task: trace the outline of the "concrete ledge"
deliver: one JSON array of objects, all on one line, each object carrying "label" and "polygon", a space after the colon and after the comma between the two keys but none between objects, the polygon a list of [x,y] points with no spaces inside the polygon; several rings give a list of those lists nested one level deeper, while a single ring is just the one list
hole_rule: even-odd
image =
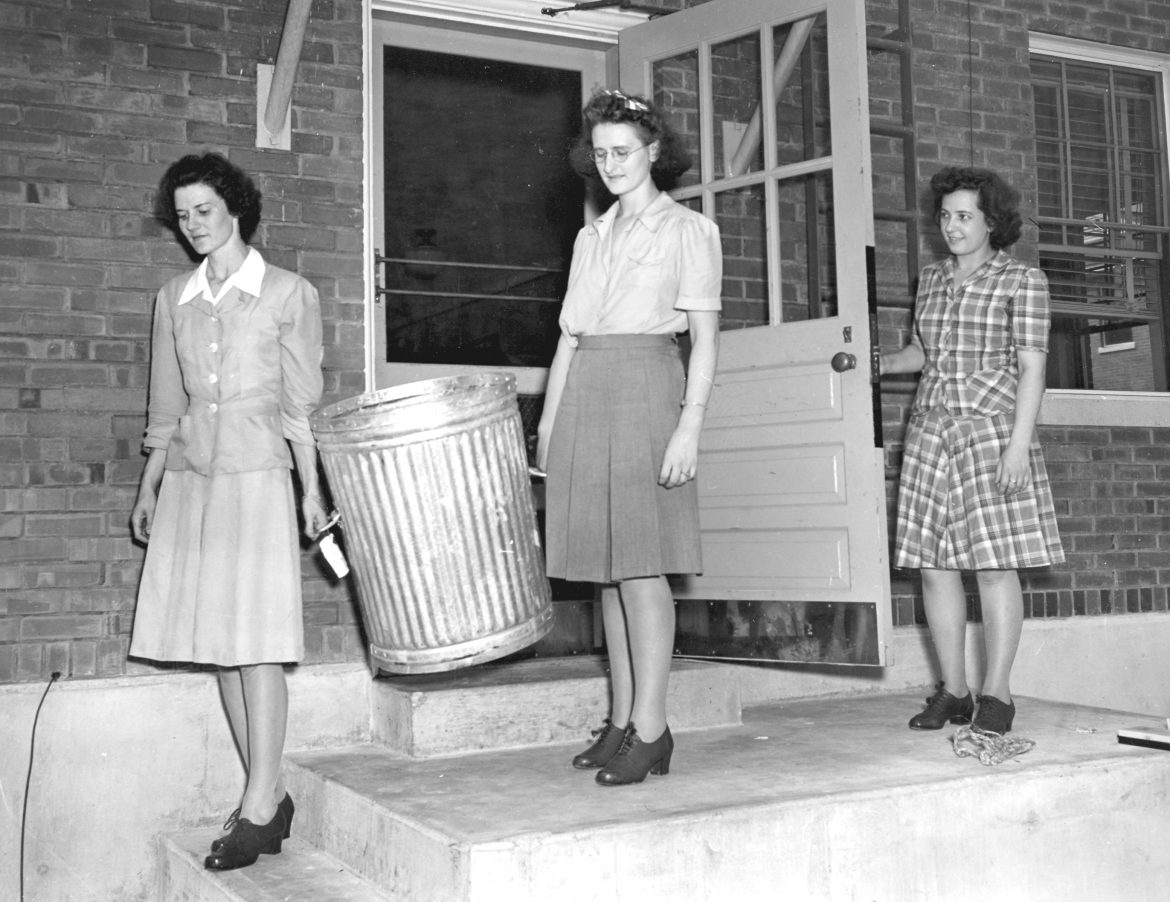
[{"label": "concrete ledge", "polygon": [[254,866],[229,872],[211,872],[204,868],[209,836],[206,830],[165,835],[159,841],[163,858],[157,899],[163,902],[287,902],[294,899],[310,902],[392,902],[389,898],[366,881],[343,868],[337,860],[299,840],[286,840],[281,855],[263,856]]},{"label": "concrete ledge", "polygon": [[921,707],[920,696],[893,695],[796,701],[748,709],[743,725],[678,735],[670,774],[617,790],[595,786],[591,774],[571,769],[569,747],[519,749],[437,759],[410,759],[370,745],[296,754],[290,771],[292,790],[308,814],[300,834],[390,895],[416,902],[574,902],[619,896],[657,902],[750,899],[918,899],[964,902],[975,896],[1048,902],[1076,899],[1158,899],[1170,876],[1164,837],[1170,826],[1170,757],[1165,752],[1118,745],[1115,730],[1141,721],[1132,715],[1020,697],[1014,737],[1034,740],[1033,749],[994,767],[954,754],[947,729],[927,734],[906,729],[906,718]]},{"label": "concrete ledge", "polygon": [[[604,658],[584,657],[531,660],[441,674],[380,679],[374,685],[372,695],[374,741],[402,754],[424,757],[585,740],[608,714],[608,679]],[[682,730],[739,724],[740,718],[739,678],[731,667],[705,662],[675,661],[671,674],[667,704],[671,729]]]},{"label": "concrete ledge", "polygon": [[[244,775],[221,704],[215,673],[163,672],[150,676],[58,682],[45,697],[38,724],[26,836],[25,867],[27,897],[58,902],[92,902],[96,899],[153,899],[157,860],[155,837],[161,832],[202,824],[219,824],[238,801]],[[369,740],[369,672],[365,665],[320,665],[289,669],[290,712],[287,747],[292,750]],[[4,750],[0,757],[0,782],[5,803],[0,808],[0,848],[20,849],[21,814],[33,718],[46,686],[38,683],[0,686],[0,723],[4,723]],[[19,855],[0,855],[0,900],[19,897]]]},{"label": "concrete ledge", "polygon": [[[1167,612],[1026,620],[1012,677],[1013,693],[1045,699],[1159,716],[1170,715],[1170,616]],[[884,693],[927,690],[938,680],[936,661],[927,628],[905,627],[894,629],[890,668],[806,665],[738,665],[744,706],[777,700],[845,694]],[[967,631],[968,680],[973,687],[981,685],[984,663],[982,627],[972,624]]]}]

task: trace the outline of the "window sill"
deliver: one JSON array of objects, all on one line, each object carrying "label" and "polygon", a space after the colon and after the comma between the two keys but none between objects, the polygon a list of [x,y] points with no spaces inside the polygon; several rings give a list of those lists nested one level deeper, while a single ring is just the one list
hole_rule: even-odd
[{"label": "window sill", "polygon": [[1110,392],[1052,389],[1046,391],[1038,421],[1040,425],[1149,427],[1170,425],[1170,393],[1156,392]]}]

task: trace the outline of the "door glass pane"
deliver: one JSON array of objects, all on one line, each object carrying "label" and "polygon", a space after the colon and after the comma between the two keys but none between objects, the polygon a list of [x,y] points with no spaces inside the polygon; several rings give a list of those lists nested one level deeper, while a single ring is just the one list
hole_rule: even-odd
[{"label": "door glass pane", "polygon": [[716,194],[716,221],[719,226],[724,253],[723,268],[723,298],[722,329],[732,329],[764,325],[769,323],[768,278],[765,220],[766,204],[763,184]]},{"label": "door glass pane", "polygon": [[758,31],[748,35],[713,45],[711,52],[712,84],[714,163],[716,174],[730,177],[763,169],[760,110],[761,101],[760,40]]},{"label": "door glass pane", "polygon": [[653,65],[652,71],[653,99],[656,105],[667,112],[671,126],[675,129],[692,158],[694,166],[677,181],[678,188],[701,183],[700,159],[700,131],[701,117],[699,87],[699,67],[697,50],[692,50],[676,56],[657,61]]},{"label": "door glass pane", "polygon": [[784,165],[829,155],[831,151],[831,132],[829,114],[829,80],[825,17],[822,13],[812,18],[782,25],[773,30],[775,58],[772,74],[775,101],[777,165]]},{"label": "door glass pane", "polygon": [[825,171],[798,178],[779,181],[777,189],[778,203],[776,221],[779,239],[780,314],[782,323],[837,315],[837,288],[834,243],[834,214],[830,171]]},{"label": "door glass pane", "polygon": [[1161,347],[1148,324],[1131,320],[1105,320],[1088,317],[1058,315],[1053,317],[1047,372],[1049,387],[1068,388],[1105,391],[1157,391],[1158,387],[1155,380],[1155,356]]}]

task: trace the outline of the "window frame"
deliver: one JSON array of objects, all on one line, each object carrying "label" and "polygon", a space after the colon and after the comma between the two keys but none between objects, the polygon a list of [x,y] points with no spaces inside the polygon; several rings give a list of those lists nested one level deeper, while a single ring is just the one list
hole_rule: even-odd
[{"label": "window frame", "polygon": [[[1131,69],[1151,74],[1160,79],[1161,87],[1162,139],[1168,164],[1170,164],[1170,59],[1162,54],[1070,38],[1029,32],[1029,56],[1047,56],[1058,57],[1073,62],[1085,62],[1113,68]],[[1070,398],[1090,396],[1097,398],[1106,396],[1121,399],[1139,394],[1155,397],[1166,396],[1166,390],[1143,393],[1097,389],[1049,389],[1051,395],[1069,394]],[[1163,300],[1160,310],[1161,339],[1164,348],[1170,348],[1170,296]],[[1155,379],[1164,378],[1170,366],[1170,360],[1162,360],[1160,373],[1155,360]],[[1166,263],[1170,266],[1170,255],[1166,255]],[[1170,172],[1163,175],[1170,180]],[[1170,353],[1164,352],[1164,357],[1170,357]]]}]

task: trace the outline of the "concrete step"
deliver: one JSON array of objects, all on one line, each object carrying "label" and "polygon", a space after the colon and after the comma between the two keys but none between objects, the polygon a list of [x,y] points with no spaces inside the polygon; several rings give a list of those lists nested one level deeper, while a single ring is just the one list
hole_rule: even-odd
[{"label": "concrete step", "polygon": [[160,840],[162,859],[158,900],[162,902],[309,902],[394,902],[393,898],[346,868],[336,859],[296,838],[284,841],[281,854],[263,855],[257,863],[249,867],[227,872],[210,872],[203,867],[209,843],[217,834],[213,828],[165,835]]},{"label": "concrete step", "polygon": [[[372,688],[373,739],[392,750],[415,757],[428,757],[583,740],[600,726],[609,709],[606,660],[592,655],[574,658],[536,659],[477,667],[441,674],[380,677]],[[667,703],[670,722],[680,730],[740,724],[741,720],[739,680],[735,670],[717,663],[697,661],[673,662]]]},{"label": "concrete step", "polygon": [[909,731],[905,721],[923,707],[918,694],[820,699],[746,710],[741,724],[701,730],[678,729],[671,773],[630,787],[606,788],[569,763],[584,741],[449,757],[412,758],[372,744],[291,755],[287,782],[298,806],[294,835],[331,855],[392,898],[417,902],[570,902],[600,898],[654,900],[886,900],[998,898],[1031,902],[1163,898],[1170,875],[1170,753],[1116,743],[1116,729],[1156,719],[1020,698],[1015,736],[1032,739],[1035,747],[994,767],[956,755],[950,741],[954,728],[932,733]]}]

